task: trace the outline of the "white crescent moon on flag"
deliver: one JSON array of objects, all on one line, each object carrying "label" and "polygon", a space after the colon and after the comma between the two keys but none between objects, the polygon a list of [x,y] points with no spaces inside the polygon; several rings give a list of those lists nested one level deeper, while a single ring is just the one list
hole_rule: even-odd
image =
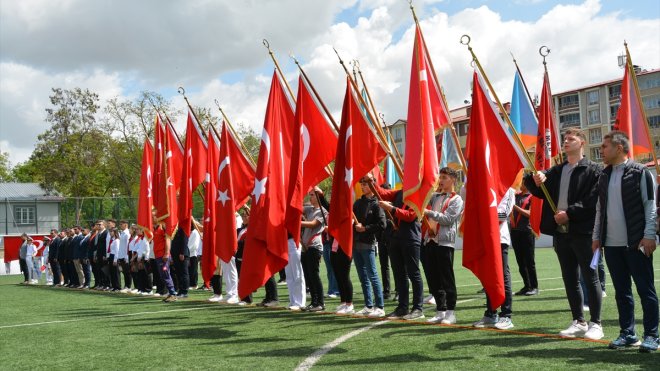
[{"label": "white crescent moon on flag", "polygon": [[228,166],[230,162],[230,160],[229,156],[226,156],[223,160],[219,166],[217,175],[218,177],[219,178],[224,168]]},{"label": "white crescent moon on flag", "polygon": [[44,244],[45,243],[41,240],[33,240],[33,244],[34,243],[36,247],[37,245],[37,250],[42,248]]},{"label": "white crescent moon on flag", "polygon": [[269,160],[270,156],[270,139],[267,131],[265,128],[262,132],[262,141],[264,144],[268,153],[267,159],[268,158]]},{"label": "white crescent moon on flag", "polygon": [[352,135],[352,125],[349,125],[346,132],[345,145],[344,143],[345,152],[347,148],[347,144],[349,139]]},{"label": "white crescent moon on flag", "polygon": [[310,147],[310,137],[309,132],[307,128],[304,123],[303,123],[301,127],[301,133],[303,144],[303,157],[302,161],[304,162],[308,155]]}]

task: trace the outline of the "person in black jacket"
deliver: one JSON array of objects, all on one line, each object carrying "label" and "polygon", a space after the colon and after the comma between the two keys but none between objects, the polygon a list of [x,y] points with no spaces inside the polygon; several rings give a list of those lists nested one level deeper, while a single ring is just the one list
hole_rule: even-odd
[{"label": "person in black jacket", "polygon": [[187,298],[190,285],[189,275],[190,253],[188,246],[189,237],[185,233],[182,228],[179,227],[171,243],[171,255],[174,262],[174,269],[176,272],[176,277],[178,284],[177,286],[178,298]]},{"label": "person in black jacket", "polygon": [[353,206],[353,213],[359,222],[353,225],[354,231],[353,256],[355,265],[362,288],[365,304],[364,308],[355,314],[373,317],[381,317],[385,316],[383,292],[381,281],[378,275],[375,256],[378,242],[376,236],[382,233],[386,226],[385,212],[379,207],[378,202],[369,185],[370,179],[362,178],[359,183],[363,194],[360,199],[356,200]]},{"label": "person in black jacket", "polygon": [[[560,335],[568,337],[583,336],[590,339],[601,339],[603,335],[600,319],[602,299],[602,293],[598,275],[590,266],[593,254],[591,247],[591,234],[593,230],[596,211],[598,178],[602,172],[602,166],[584,158],[584,148],[586,141],[584,133],[577,129],[569,129],[564,133],[563,148],[568,160],[545,171],[525,176],[524,183],[534,196],[546,199],[540,187],[544,183],[552,200],[557,205],[557,212],[553,213],[547,201],[543,203],[542,215],[540,228],[542,233],[554,236],[553,243],[560,265],[565,288],[573,318],[571,325],[565,330],[561,331]],[[589,323],[585,322],[582,304],[583,294],[578,282],[580,271],[583,276],[588,289],[590,314],[591,318]]]},{"label": "person in black jacket", "polygon": [[57,286],[62,284],[62,275],[61,268],[59,262],[59,249],[61,244],[61,240],[56,229],[52,229],[50,233],[51,242],[49,246],[48,260],[50,264],[53,276],[53,286]]}]

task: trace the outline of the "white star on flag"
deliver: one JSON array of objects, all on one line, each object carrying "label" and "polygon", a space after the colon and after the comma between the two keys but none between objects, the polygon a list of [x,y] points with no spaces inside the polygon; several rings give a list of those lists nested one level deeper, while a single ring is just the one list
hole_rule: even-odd
[{"label": "white star on flag", "polygon": [[255,203],[259,203],[260,196],[266,192],[266,183],[268,178],[266,177],[261,180],[255,179],[255,183],[253,193],[252,193],[255,197]]},{"label": "white star on flag", "polygon": [[226,201],[230,200],[227,193],[228,193],[228,190],[222,191],[218,190],[218,196],[217,201],[221,201],[224,208]]},{"label": "white star on flag", "polygon": [[352,167],[351,169],[346,168],[345,171],[345,180],[347,183],[349,188],[351,188],[353,177],[353,171]]}]

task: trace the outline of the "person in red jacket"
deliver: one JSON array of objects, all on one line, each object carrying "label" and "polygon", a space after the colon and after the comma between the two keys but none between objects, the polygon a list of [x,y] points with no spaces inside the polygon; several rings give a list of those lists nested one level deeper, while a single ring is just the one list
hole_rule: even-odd
[{"label": "person in red jacket", "polygon": [[172,302],[177,300],[173,281],[170,274],[170,268],[171,258],[170,254],[171,242],[171,237],[166,234],[164,221],[159,222],[154,220],[154,230],[153,243],[154,255],[160,277],[167,287],[168,293],[167,297],[162,301],[167,302]]}]

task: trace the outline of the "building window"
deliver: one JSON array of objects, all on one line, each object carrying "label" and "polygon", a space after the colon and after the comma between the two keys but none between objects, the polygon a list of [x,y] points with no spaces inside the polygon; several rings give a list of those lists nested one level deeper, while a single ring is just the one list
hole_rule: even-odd
[{"label": "building window", "polygon": [[600,128],[595,128],[597,129],[590,129],[589,132],[589,143],[592,144],[600,144],[602,141],[602,132]]},{"label": "building window", "polygon": [[620,85],[610,86],[609,89],[609,98],[612,99],[616,99],[620,98],[621,92],[621,85],[619,84]]},{"label": "building window", "polygon": [[587,99],[588,105],[595,105],[599,103],[599,92],[598,90],[595,90],[587,92]]},{"label": "building window", "polygon": [[572,94],[574,95],[569,95],[560,97],[559,100],[559,107],[560,109],[577,106],[579,105],[579,99],[578,94]]},{"label": "building window", "polygon": [[660,78],[648,78],[647,80],[646,78],[643,84],[643,89],[652,89],[658,87],[660,87]]},{"label": "building window", "polygon": [[617,113],[620,106],[620,104],[617,104],[610,106],[610,122],[614,122],[616,119]]},{"label": "building window", "polygon": [[397,143],[396,146],[399,153],[402,157],[405,155],[405,146],[401,143]]},{"label": "building window", "polygon": [[656,94],[651,96],[645,97],[643,99],[644,108],[648,110],[650,109],[659,108],[660,106],[660,94]]},{"label": "building window", "polygon": [[21,225],[35,224],[35,207],[30,207],[16,206],[14,209],[14,217],[16,224]]},{"label": "building window", "polygon": [[600,110],[598,109],[593,109],[595,110],[590,110],[588,111],[588,115],[589,125],[599,124],[600,122]]},{"label": "building window", "polygon": [[648,119],[649,127],[655,129],[660,128],[660,115],[656,115],[654,116],[648,117]]},{"label": "building window", "polygon": [[401,136],[401,128],[395,128],[394,131],[394,139],[398,141],[402,139]]},{"label": "building window", "polygon": [[597,147],[595,147],[590,149],[591,159],[593,161],[599,161],[601,160],[601,156],[600,149]]},{"label": "building window", "polygon": [[578,113],[569,113],[571,114],[560,115],[559,120],[560,118],[560,124],[562,129],[570,127],[580,127],[580,114]]},{"label": "building window", "polygon": [[469,125],[468,123],[464,123],[462,124],[458,124],[458,131],[459,136],[466,136],[468,131]]}]

